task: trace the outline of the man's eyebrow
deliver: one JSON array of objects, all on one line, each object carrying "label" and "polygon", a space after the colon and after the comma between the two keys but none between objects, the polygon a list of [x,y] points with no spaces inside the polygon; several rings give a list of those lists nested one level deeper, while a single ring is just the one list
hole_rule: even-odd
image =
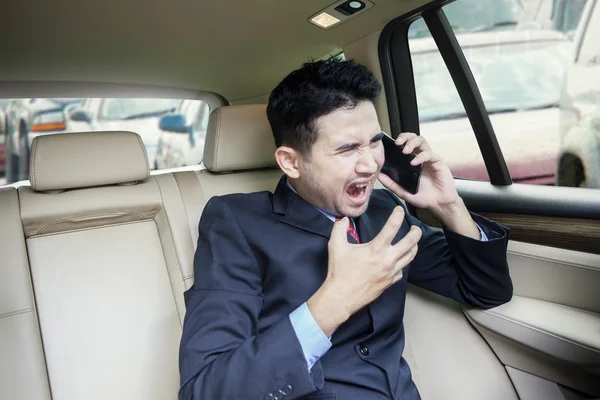
[{"label": "man's eyebrow", "polygon": [[[337,151],[344,151],[351,150],[355,148],[360,147],[360,143],[356,142],[351,142],[343,145],[334,150]],[[371,138],[370,143],[373,143],[382,140],[384,134],[385,133],[381,132]]]},{"label": "man's eyebrow", "polygon": [[349,142],[351,143],[347,143],[334,150],[337,151],[345,151],[350,150],[356,148],[360,146],[360,143],[356,142]]},{"label": "man's eyebrow", "polygon": [[373,137],[370,142],[373,143],[379,141],[383,139],[384,133],[382,132],[380,132],[374,136]]}]

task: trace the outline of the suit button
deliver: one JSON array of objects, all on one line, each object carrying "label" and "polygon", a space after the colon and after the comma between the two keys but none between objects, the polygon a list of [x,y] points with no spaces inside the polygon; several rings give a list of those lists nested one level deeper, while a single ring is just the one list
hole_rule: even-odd
[{"label": "suit button", "polygon": [[363,345],[365,344],[360,344],[359,346],[359,350],[362,355],[366,357],[367,356],[369,356],[370,352],[370,351],[367,346]]},{"label": "suit button", "polygon": [[282,400],[285,396],[285,395],[282,390],[278,390],[274,395],[274,400]]},{"label": "suit button", "polygon": [[283,394],[287,396],[287,395],[291,394],[292,390],[292,386],[290,385],[286,385],[282,390]]},{"label": "suit button", "polygon": [[274,394],[269,393],[269,394],[265,396],[264,400],[275,400],[274,396],[272,395]]}]

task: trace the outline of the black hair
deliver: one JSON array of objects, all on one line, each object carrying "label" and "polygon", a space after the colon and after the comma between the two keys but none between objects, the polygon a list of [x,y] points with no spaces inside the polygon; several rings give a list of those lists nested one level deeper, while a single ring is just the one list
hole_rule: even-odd
[{"label": "black hair", "polygon": [[277,147],[284,145],[295,149],[305,156],[309,156],[312,145],[318,140],[318,132],[315,125],[317,119],[334,111],[342,108],[353,109],[359,102],[366,101],[375,102],[381,91],[381,85],[374,75],[364,66],[352,60],[344,61],[334,58],[326,60],[308,62],[286,76],[270,94],[267,109],[267,115]]}]

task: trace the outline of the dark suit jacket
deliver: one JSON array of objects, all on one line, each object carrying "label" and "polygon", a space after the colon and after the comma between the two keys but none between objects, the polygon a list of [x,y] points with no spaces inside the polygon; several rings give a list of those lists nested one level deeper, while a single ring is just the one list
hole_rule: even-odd
[{"label": "dark suit jacket", "polygon": [[[287,187],[283,177],[274,194],[265,192],[214,197],[207,203],[200,222],[198,246],[194,260],[195,284],[185,294],[187,308],[180,351],[181,399],[211,400],[224,399],[357,399],[419,399],[419,394],[411,378],[409,367],[402,357],[404,345],[403,316],[407,281],[471,306],[489,308],[507,302],[513,296],[506,258],[508,232],[506,228],[477,215],[472,216],[491,240],[483,243],[445,229],[444,233],[433,230],[409,215],[396,236],[395,243],[408,232],[410,225],[417,225],[423,230],[418,255],[404,270],[404,277],[372,303],[355,314],[332,335],[332,348],[309,370],[302,350],[288,315],[313,295],[322,284],[327,272],[327,244],[334,223]],[[383,226],[394,207],[402,203],[387,190],[374,190],[367,212],[357,219],[358,232],[362,243],[372,240]]]}]

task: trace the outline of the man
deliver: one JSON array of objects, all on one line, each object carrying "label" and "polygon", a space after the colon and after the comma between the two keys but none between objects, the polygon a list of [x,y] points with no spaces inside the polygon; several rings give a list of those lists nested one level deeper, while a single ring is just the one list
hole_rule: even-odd
[{"label": "man", "polygon": [[[275,157],[284,175],[273,194],[267,192],[213,197],[206,206],[200,222],[198,246],[195,259],[195,285],[185,293],[187,309],[180,352],[181,399],[420,399],[402,354],[404,345],[403,315],[407,281],[474,307],[490,308],[511,300],[512,288],[506,260],[507,228],[468,212],[455,189],[453,177],[441,158],[431,150],[425,139],[410,133],[402,133],[395,143],[419,154],[412,163],[424,165],[419,192],[412,196],[380,172],[384,159],[381,131],[373,104],[381,91],[380,84],[366,68],[356,63],[332,60],[307,63],[286,77],[270,95],[267,112],[277,147]],[[428,208],[445,226],[444,232],[434,231],[407,213],[398,197],[420,208]],[[373,190],[377,178],[390,190]]]}]

